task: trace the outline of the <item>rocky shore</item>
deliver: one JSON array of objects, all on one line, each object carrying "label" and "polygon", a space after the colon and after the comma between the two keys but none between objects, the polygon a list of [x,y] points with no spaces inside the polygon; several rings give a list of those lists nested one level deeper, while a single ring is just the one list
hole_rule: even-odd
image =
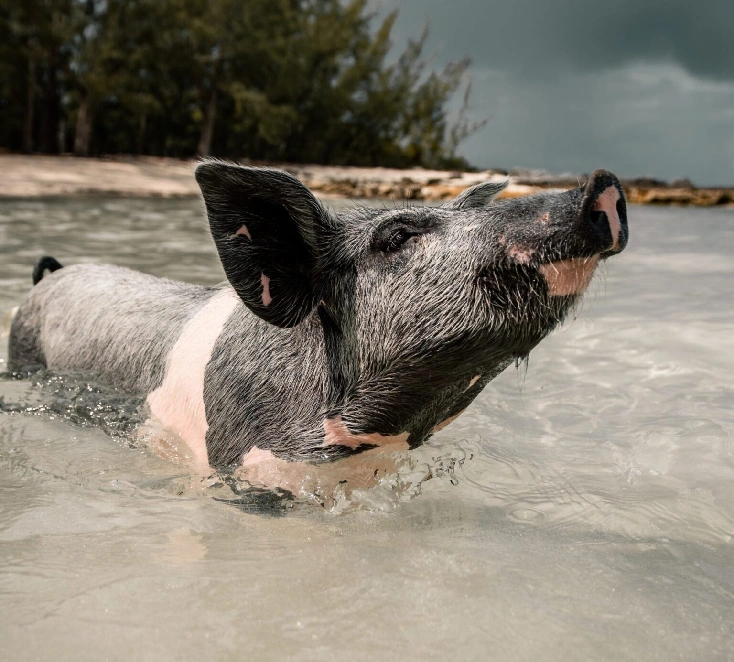
[{"label": "rocky shore", "polygon": [[[154,157],[120,157],[96,159],[82,159],[69,156],[42,156],[0,155],[0,198],[105,196],[148,197],[194,197],[199,194],[192,173],[194,162]],[[469,173],[419,169],[400,170],[394,169],[282,164],[274,164],[291,172],[322,197],[372,198],[437,201],[451,198],[469,186],[486,181],[510,181],[502,197],[516,197],[547,189],[566,189],[578,186],[585,178],[568,175],[557,176],[531,171],[503,171],[493,170]],[[698,188],[685,181],[668,183],[649,179],[623,180],[629,202],[637,204],[664,204],[701,206],[734,205],[734,188]]]}]

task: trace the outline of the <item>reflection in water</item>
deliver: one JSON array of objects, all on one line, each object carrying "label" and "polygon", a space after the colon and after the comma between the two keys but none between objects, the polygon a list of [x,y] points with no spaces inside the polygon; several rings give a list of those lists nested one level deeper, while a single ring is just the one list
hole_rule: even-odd
[{"label": "reflection in water", "polygon": [[[299,496],[264,493],[236,475],[196,475],[178,460],[174,444],[168,461],[151,452],[138,434],[145,415],[137,401],[81,375],[36,374],[27,379],[0,379],[0,649],[3,657],[80,659],[91,649],[108,659],[232,658],[342,660],[345,648],[356,659],[441,658],[521,660],[656,659],[730,659],[734,630],[734,349],[734,312],[728,300],[734,269],[728,250],[734,243],[734,211],[636,208],[630,214],[634,228],[630,248],[596,278],[575,319],[533,351],[529,365],[506,371],[459,419],[420,449],[391,458],[396,468],[380,477],[375,487]],[[0,202],[0,317],[28,291],[32,262],[44,252],[65,262],[109,261],[159,275],[211,284],[224,279],[195,201],[63,200]]]},{"label": "reflection in water", "polygon": [[186,528],[181,528],[166,532],[165,541],[156,548],[156,558],[166,565],[177,566],[185,566],[193,564],[205,558],[206,554],[206,545],[202,543],[203,536],[193,532]]}]

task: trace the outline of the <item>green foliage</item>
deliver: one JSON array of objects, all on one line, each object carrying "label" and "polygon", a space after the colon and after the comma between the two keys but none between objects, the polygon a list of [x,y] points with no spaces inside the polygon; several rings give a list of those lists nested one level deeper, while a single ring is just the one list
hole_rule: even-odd
[{"label": "green foliage", "polygon": [[[483,124],[467,120],[469,97],[468,60],[451,64],[440,71],[432,70],[424,52],[427,29],[396,58],[391,55],[391,34],[397,13],[380,16],[370,10],[370,0],[85,0],[0,0],[0,147],[13,150],[89,153],[136,153],[182,156],[201,154],[258,160],[392,166],[460,167],[468,165],[455,155],[460,143]],[[452,123],[449,103],[463,89],[463,105]]]}]

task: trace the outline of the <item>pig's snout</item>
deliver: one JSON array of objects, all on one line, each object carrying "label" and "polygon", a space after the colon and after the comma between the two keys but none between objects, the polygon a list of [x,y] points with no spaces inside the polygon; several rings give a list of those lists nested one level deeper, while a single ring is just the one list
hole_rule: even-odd
[{"label": "pig's snout", "polygon": [[628,231],[626,207],[626,201],[622,187],[617,177],[613,173],[599,168],[592,174],[584,188],[581,209],[578,220],[580,229],[593,235],[593,242],[602,247],[601,256],[603,258],[619,253],[625,248],[628,238]]},{"label": "pig's snout", "polygon": [[[556,206],[541,217],[550,229],[543,239],[545,250],[541,252],[539,270],[546,280],[549,294],[553,296],[581,295],[588,286],[599,260],[621,252],[627,244],[628,230],[625,195],[617,176],[605,170],[596,170],[584,186],[558,195],[554,199]],[[554,228],[552,220],[553,215],[558,219]]]}]

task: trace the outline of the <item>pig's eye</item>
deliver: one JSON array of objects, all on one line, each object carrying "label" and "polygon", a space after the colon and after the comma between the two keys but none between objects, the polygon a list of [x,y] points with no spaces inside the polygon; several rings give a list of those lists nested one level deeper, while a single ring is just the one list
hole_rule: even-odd
[{"label": "pig's eye", "polygon": [[394,253],[401,250],[411,238],[423,234],[415,229],[404,227],[394,227],[384,228],[378,232],[373,241],[373,249],[388,253]]},{"label": "pig's eye", "polygon": [[413,235],[404,230],[399,230],[392,234],[383,249],[386,252],[393,252],[399,250]]}]

